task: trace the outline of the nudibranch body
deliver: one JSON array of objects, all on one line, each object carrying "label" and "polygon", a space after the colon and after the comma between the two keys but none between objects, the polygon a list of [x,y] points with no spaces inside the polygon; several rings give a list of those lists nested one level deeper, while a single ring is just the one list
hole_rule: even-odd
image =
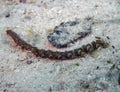
[{"label": "nudibranch body", "polygon": [[84,57],[86,53],[87,54],[88,54],[94,51],[100,47],[102,48],[106,48],[108,45],[102,38],[96,39],[97,40],[91,42],[91,43],[84,45],[83,46],[76,49],[71,50],[67,51],[59,52],[61,51],[54,51],[50,50],[38,49],[38,48],[33,46],[30,44],[26,42],[22,39],[21,40],[20,36],[13,31],[12,30],[8,30],[7,29],[6,34],[11,37],[15,44],[21,48],[23,50],[29,51],[30,52],[37,57],[46,58],[53,60],[67,60],[76,58],[80,57]]},{"label": "nudibranch body", "polygon": [[93,18],[84,18],[86,19],[81,19],[74,21],[62,22],[60,25],[56,26],[55,25],[54,31],[47,36],[49,42],[54,46],[58,48],[65,48],[70,47],[70,45],[83,38],[87,36],[87,35],[91,33],[91,29],[93,22]]}]

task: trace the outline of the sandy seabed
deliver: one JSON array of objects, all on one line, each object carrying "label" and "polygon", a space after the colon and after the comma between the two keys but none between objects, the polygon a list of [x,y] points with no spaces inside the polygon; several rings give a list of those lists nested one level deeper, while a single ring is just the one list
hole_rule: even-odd
[{"label": "sandy seabed", "polygon": [[[120,67],[120,0],[21,0],[21,2],[18,0],[0,0],[0,92],[120,92],[120,86],[118,82],[118,77],[120,76],[120,72],[118,68]],[[62,22],[72,21],[76,19],[82,19],[87,17],[93,17],[95,22],[95,23],[92,27],[92,34],[84,39],[80,42],[76,43],[73,47],[67,48],[67,50],[72,49],[79,47],[79,43],[85,44],[94,40],[95,35],[96,36],[104,38],[109,44],[109,47],[105,49],[100,49],[89,55],[87,55],[83,58],[79,58],[71,60],[59,61],[44,59],[38,59],[34,57],[29,56],[29,54],[18,49],[14,47],[10,40],[6,34],[6,30],[10,29],[19,34],[26,41],[36,47],[44,49],[48,49],[62,51],[66,49],[57,49],[53,47],[49,44],[47,40],[47,36],[54,27],[58,25]],[[117,64],[117,70],[116,68],[111,71],[110,68],[115,64]]]}]

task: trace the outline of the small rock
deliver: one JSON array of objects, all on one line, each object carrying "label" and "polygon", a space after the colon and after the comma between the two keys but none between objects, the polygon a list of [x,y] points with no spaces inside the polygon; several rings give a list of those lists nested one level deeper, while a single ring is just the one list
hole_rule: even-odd
[{"label": "small rock", "polygon": [[30,60],[29,60],[25,63],[30,64],[33,62]]}]

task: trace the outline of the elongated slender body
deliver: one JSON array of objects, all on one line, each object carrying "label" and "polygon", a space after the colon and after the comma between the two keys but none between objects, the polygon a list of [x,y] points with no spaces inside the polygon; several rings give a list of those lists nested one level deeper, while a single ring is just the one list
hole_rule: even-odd
[{"label": "elongated slender body", "polygon": [[49,50],[39,49],[38,48],[33,46],[26,42],[22,39],[20,37],[18,34],[11,30],[7,30],[6,33],[6,34],[12,38],[12,39],[16,44],[18,46],[23,50],[25,50],[29,51],[37,57],[46,58],[53,60],[65,60],[72,59],[80,57],[84,57],[84,55],[92,52],[100,47],[102,48],[106,48],[107,47],[107,43],[102,39],[101,38],[97,39],[95,40],[97,41],[94,41],[88,44],[84,45],[81,47],[73,50],[67,51],[62,52]]}]

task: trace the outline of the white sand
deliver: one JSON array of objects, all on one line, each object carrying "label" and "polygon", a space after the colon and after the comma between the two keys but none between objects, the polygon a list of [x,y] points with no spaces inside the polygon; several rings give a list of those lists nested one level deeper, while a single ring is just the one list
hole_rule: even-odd
[{"label": "white sand", "polygon": [[[111,72],[110,71],[111,66],[116,62],[120,62],[120,0],[44,0],[42,3],[42,0],[32,0],[32,2],[29,0],[26,4],[17,2],[19,0],[1,0],[0,3],[0,92],[120,92],[120,87],[118,84],[118,79],[119,71],[115,70]],[[12,45],[10,41],[7,37],[5,33],[6,29],[11,29],[20,35],[24,39],[29,43],[39,48],[57,50],[49,45],[47,41],[47,36],[49,33],[48,29],[53,29],[57,25],[58,25],[62,22],[71,21],[76,19],[80,19],[88,17],[94,16],[94,20],[96,24],[92,27],[92,34],[84,39],[82,43],[87,43],[93,41],[95,36],[103,37],[111,45],[107,48],[98,50],[94,53],[92,55],[88,55],[84,58],[80,58],[72,60],[61,61],[57,62],[51,60],[43,59],[38,60],[34,57],[30,57],[26,52],[23,52],[11,46]],[[34,62],[31,64],[26,64],[26,61],[30,60]],[[75,46],[69,49],[73,49],[79,47],[76,42]],[[5,15],[10,13],[10,17],[6,18]],[[110,46],[115,45],[115,50]],[[109,36],[110,39],[107,39],[106,36]],[[111,60],[111,63],[106,62]]]}]

